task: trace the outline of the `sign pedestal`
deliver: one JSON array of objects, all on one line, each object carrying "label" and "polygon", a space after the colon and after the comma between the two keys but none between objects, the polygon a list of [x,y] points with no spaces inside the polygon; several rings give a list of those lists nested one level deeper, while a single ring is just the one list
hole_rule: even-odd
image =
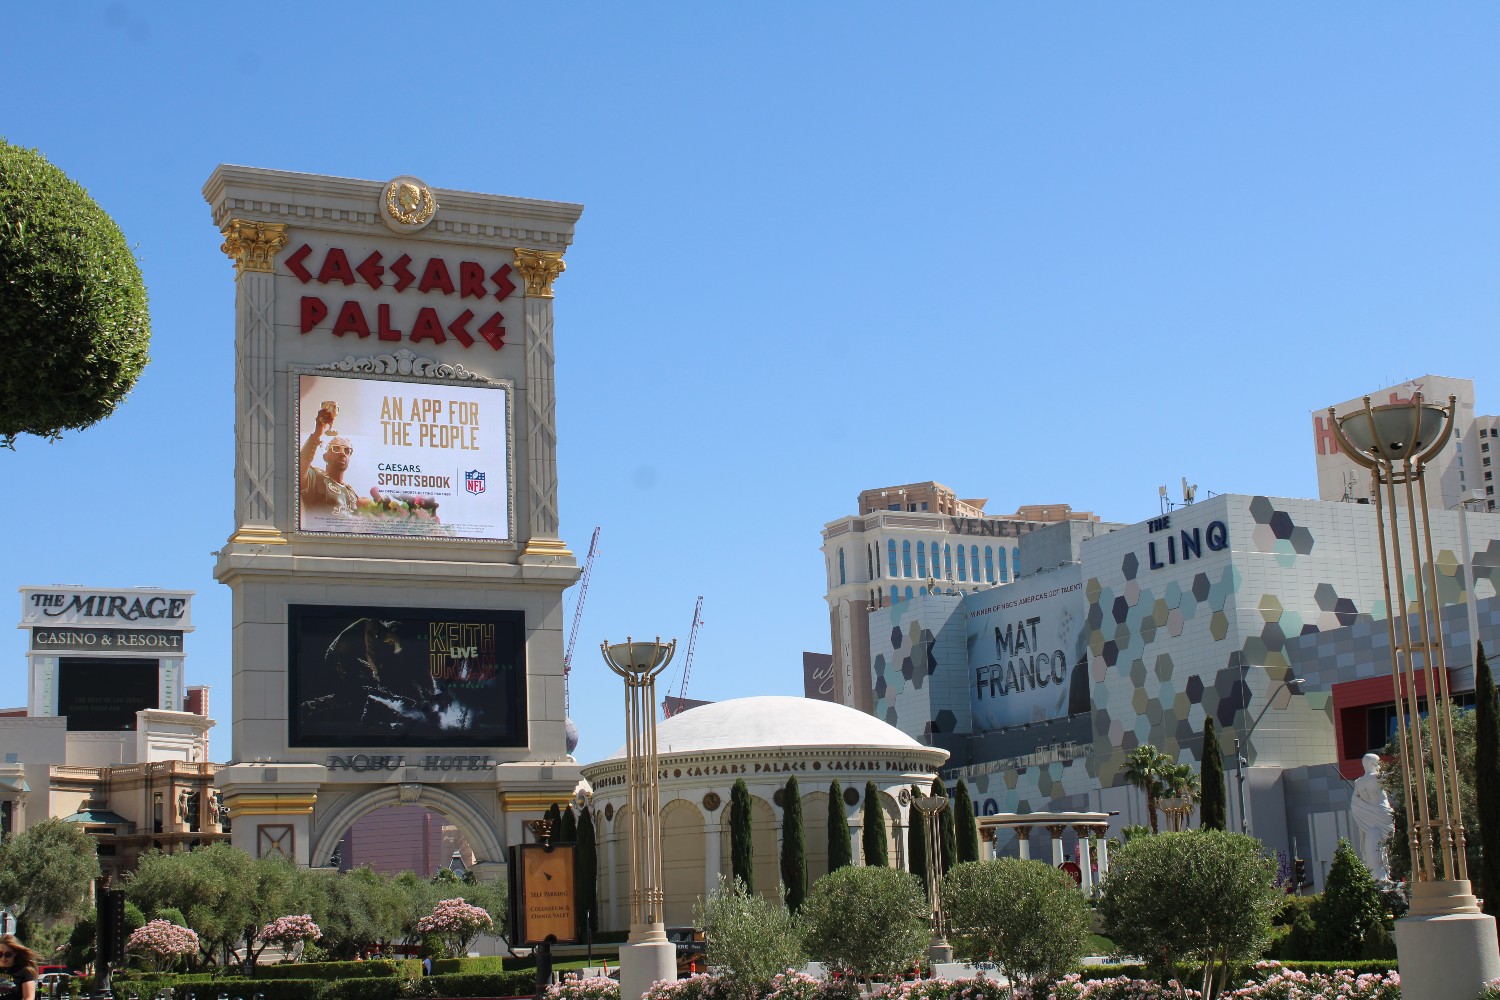
[{"label": "sign pedestal", "polygon": [[1479,911],[1468,880],[1413,882],[1410,914],[1396,921],[1394,926],[1403,1000],[1451,1000],[1458,997],[1477,996],[1485,983],[1500,976],[1500,952],[1495,919]]},{"label": "sign pedestal", "polygon": [[620,947],[620,976],[622,1000],[638,1000],[658,981],[675,981],[677,977],[676,946],[666,938],[662,923],[645,925],[632,925],[627,943]]}]

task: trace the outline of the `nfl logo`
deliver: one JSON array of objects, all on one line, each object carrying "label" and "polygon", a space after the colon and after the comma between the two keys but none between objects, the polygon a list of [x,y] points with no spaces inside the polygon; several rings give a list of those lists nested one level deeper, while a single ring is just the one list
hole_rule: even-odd
[{"label": "nfl logo", "polygon": [[485,473],[477,470],[470,470],[465,473],[465,483],[467,491],[472,494],[481,494],[485,492]]}]

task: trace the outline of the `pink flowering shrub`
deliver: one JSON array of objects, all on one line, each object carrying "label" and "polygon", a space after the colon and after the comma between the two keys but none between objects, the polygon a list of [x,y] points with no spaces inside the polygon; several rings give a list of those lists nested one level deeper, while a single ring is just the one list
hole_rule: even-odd
[{"label": "pink flowering shrub", "polygon": [[1400,978],[1398,972],[1357,974],[1345,969],[1331,974],[1311,974],[1284,969],[1272,963],[1261,963],[1256,966],[1257,973],[1270,973],[1262,982],[1250,984],[1221,994],[1222,1000],[1400,1000]]},{"label": "pink flowering shrub", "polygon": [[823,982],[802,972],[789,969],[773,977],[764,1000],[821,1000],[824,991]]},{"label": "pink flowering shrub", "polygon": [[549,986],[544,995],[547,1000],[621,1000],[621,985],[615,980],[605,977],[582,978],[571,976]]},{"label": "pink flowering shrub", "polygon": [[1495,979],[1486,983],[1477,1000],[1500,1000],[1500,979]]},{"label": "pink flowering shrub", "polygon": [[493,929],[493,921],[489,913],[481,907],[470,905],[461,897],[439,901],[431,913],[417,921],[416,930],[421,934],[435,934],[442,939],[450,954],[461,956],[467,953],[469,945],[480,932]]},{"label": "pink flowering shrub", "polygon": [[643,996],[643,1000],[720,1000],[727,995],[720,976],[704,973],[697,973],[686,978],[670,981],[659,981],[653,984]]},{"label": "pink flowering shrub", "polygon": [[284,916],[265,925],[260,932],[259,936],[262,941],[280,945],[287,948],[302,942],[319,940],[322,936],[321,930],[309,914]]},{"label": "pink flowering shrub", "polygon": [[126,943],[127,951],[145,952],[150,956],[157,971],[164,971],[180,958],[197,952],[199,945],[198,935],[190,929],[174,924],[167,920],[158,919],[151,921],[131,934]]}]

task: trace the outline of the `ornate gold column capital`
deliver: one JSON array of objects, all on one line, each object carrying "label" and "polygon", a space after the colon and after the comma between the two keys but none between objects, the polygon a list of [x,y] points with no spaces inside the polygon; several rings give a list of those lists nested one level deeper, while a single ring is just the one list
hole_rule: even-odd
[{"label": "ornate gold column capital", "polygon": [[286,224],[258,222],[238,219],[233,219],[223,231],[224,240],[220,249],[234,261],[237,272],[249,271],[271,273],[275,254],[287,243]]},{"label": "ornate gold column capital", "polygon": [[527,296],[541,298],[553,298],[552,284],[556,277],[566,269],[562,252],[544,251],[515,247],[516,267],[525,280]]}]

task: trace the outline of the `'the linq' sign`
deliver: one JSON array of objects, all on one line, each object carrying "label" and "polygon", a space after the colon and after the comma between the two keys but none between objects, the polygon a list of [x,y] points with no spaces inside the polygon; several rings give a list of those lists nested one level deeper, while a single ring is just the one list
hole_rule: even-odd
[{"label": "'the linq' sign", "polygon": [[984,593],[992,600],[970,599],[981,605],[967,614],[967,637],[971,678],[972,722],[976,733],[1064,717],[1089,710],[1089,683],[1081,601],[1081,567],[1069,566],[1023,579]]}]

